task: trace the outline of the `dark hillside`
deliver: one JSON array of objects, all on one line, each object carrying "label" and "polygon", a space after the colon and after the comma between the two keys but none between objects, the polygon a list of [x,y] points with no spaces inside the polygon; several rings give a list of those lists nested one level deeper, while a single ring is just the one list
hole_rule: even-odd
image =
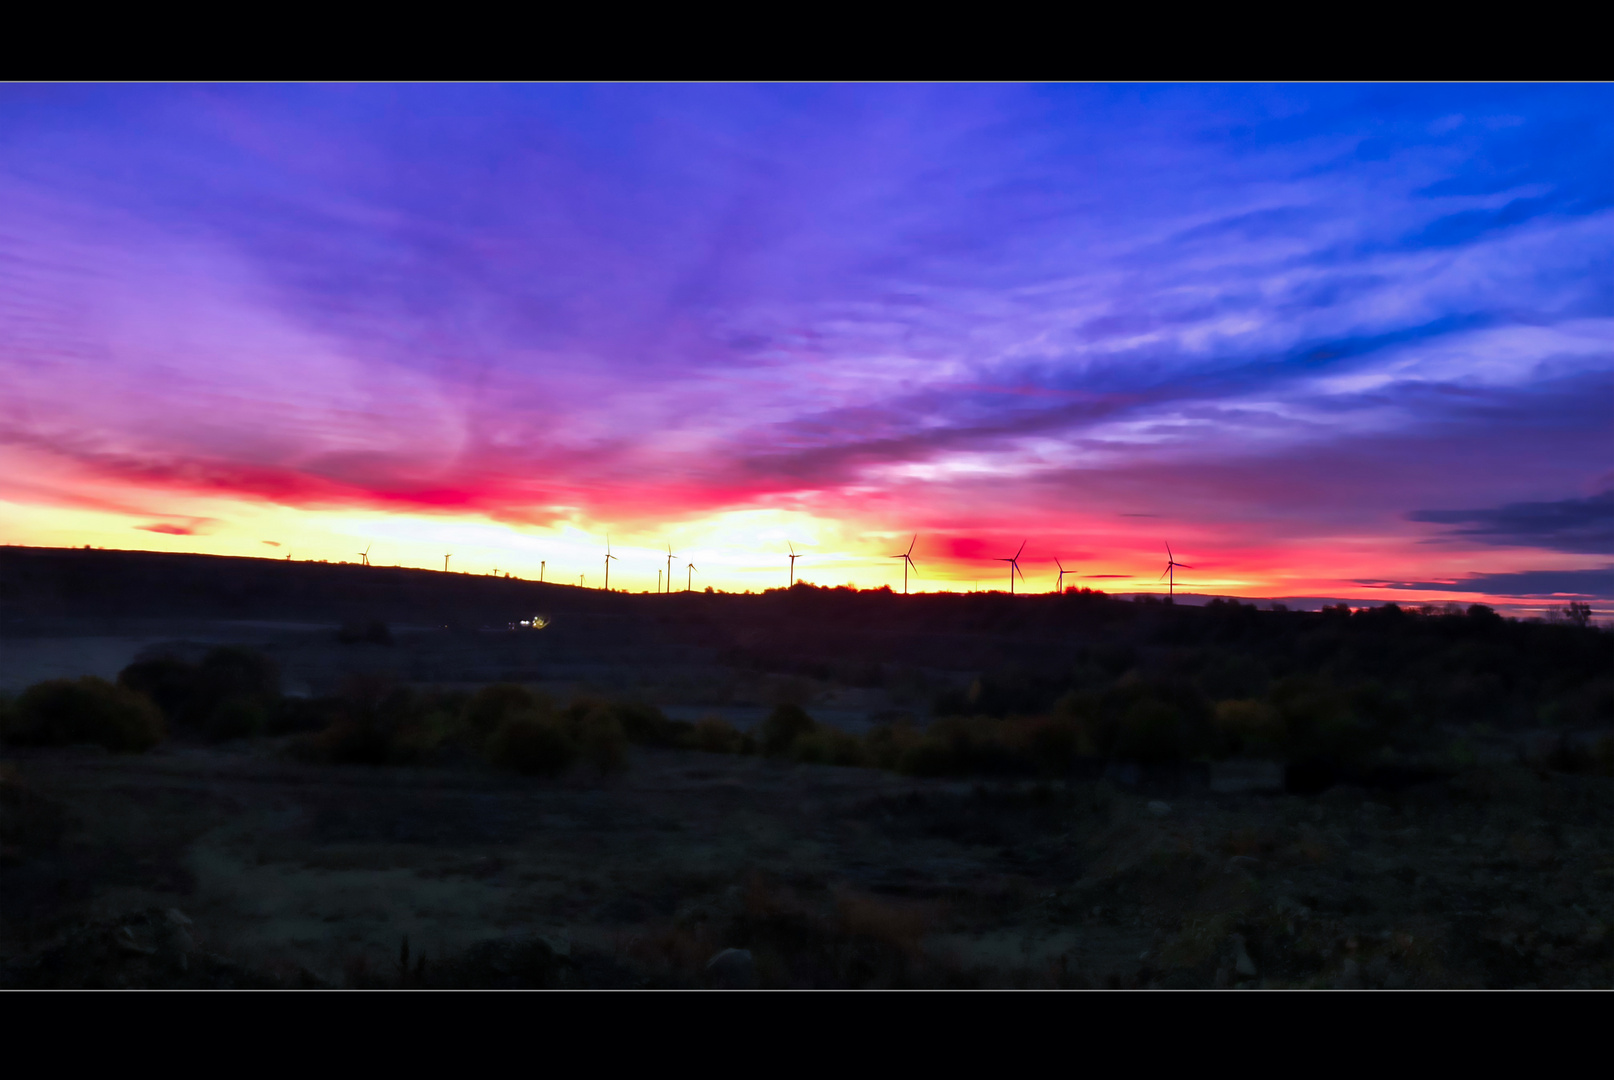
[{"label": "dark hillside", "polygon": [[1464,614],[1419,615],[1391,605],[1363,611],[1275,612],[1221,600],[1202,607],[1116,600],[1099,594],[902,594],[802,586],[755,595],[690,593],[656,596],[412,569],[157,553],[12,547],[0,549],[0,625],[13,637],[54,621],[181,618],[492,629],[541,612],[553,621],[542,637],[544,651],[617,664],[678,663],[695,656],[738,670],[787,674],[846,686],[875,686],[920,671],[962,673],[964,689],[941,692],[936,712],[996,716],[1036,713],[1142,681],[1179,711],[1204,711],[1217,701],[1271,697],[1278,708],[1328,712],[1334,706],[1381,717],[1381,722],[1536,724],[1584,728],[1614,723],[1614,634],[1575,624],[1518,623],[1477,605]]}]

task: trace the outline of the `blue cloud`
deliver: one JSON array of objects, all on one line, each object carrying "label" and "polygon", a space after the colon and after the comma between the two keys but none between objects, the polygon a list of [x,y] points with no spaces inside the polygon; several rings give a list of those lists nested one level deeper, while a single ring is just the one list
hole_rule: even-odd
[{"label": "blue cloud", "polygon": [[1360,579],[1357,584],[1373,587],[1421,591],[1461,592],[1520,598],[1550,598],[1556,596],[1597,599],[1614,599],[1614,568],[1476,574],[1446,581],[1378,582]]},{"label": "blue cloud", "polygon": [[1465,526],[1450,531],[1454,535],[1478,538],[1490,544],[1544,548],[1568,552],[1614,554],[1614,489],[1586,498],[1576,498],[1547,502],[1519,502],[1488,509],[1460,510],[1419,510],[1406,515],[1412,521]]}]

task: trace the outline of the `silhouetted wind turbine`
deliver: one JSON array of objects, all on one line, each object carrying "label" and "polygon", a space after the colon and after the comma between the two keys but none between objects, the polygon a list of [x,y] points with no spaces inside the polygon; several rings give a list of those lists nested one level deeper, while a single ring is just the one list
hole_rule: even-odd
[{"label": "silhouetted wind turbine", "polygon": [[790,552],[788,557],[790,561],[790,586],[793,587],[794,583],[794,563],[799,556],[794,552],[793,545],[787,540],[787,546]]},{"label": "silhouetted wind turbine", "polygon": [[544,576],[546,564],[546,560],[541,560],[540,571],[540,583],[544,583]]},{"label": "silhouetted wind turbine", "polygon": [[448,553],[444,555],[445,561],[444,569],[445,575],[449,570],[449,561],[452,557],[452,553]]},{"label": "silhouetted wind turbine", "polygon": [[692,573],[699,570],[694,566],[692,562],[687,565],[688,573],[686,576],[686,591],[692,591]]},{"label": "silhouetted wind turbine", "polygon": [[1194,568],[1187,564],[1182,564],[1176,561],[1167,541],[1166,545],[1168,552],[1168,562],[1161,577],[1168,579],[1168,595],[1174,595],[1174,568]]},{"label": "silhouetted wind turbine", "polygon": [[1068,573],[1074,576],[1074,571],[1068,571],[1063,567],[1061,561],[1055,558],[1056,564],[1059,568],[1058,581],[1056,587],[1056,592],[1063,594],[1063,588],[1062,581],[1064,576]]},{"label": "silhouetted wind turbine", "polygon": [[364,552],[358,553],[361,557],[361,565],[368,567],[370,564],[368,555],[371,545],[368,545]]},{"label": "silhouetted wind turbine", "polygon": [[1014,593],[1014,586],[1015,574],[1019,573],[1022,580],[1024,580],[1024,576],[1023,572],[1018,565],[1018,558],[1023,551],[1027,541],[1023,541],[1015,556],[1006,558],[997,558],[992,561],[1003,561],[1009,563],[1011,568],[1010,573],[1010,591],[1011,597]]},{"label": "silhouetted wind turbine", "polygon": [[907,551],[890,557],[902,559],[904,568],[904,592],[906,596],[908,589],[908,572],[911,567],[914,572],[914,576],[917,576],[917,568],[910,556],[917,539],[917,534],[915,534]]},{"label": "silhouetted wind turbine", "polygon": [[[667,545],[668,559],[667,557],[666,579],[666,590],[670,595],[671,587],[671,562],[676,556],[671,552],[670,543]],[[658,592],[660,591],[658,582]]]},{"label": "silhouetted wind turbine", "polygon": [[657,592],[659,596],[663,590],[663,572],[661,568],[658,568],[658,587]]},{"label": "silhouetted wind turbine", "polygon": [[604,591],[609,591],[609,562],[617,559],[610,551],[609,539],[607,535],[607,550],[605,557]]}]

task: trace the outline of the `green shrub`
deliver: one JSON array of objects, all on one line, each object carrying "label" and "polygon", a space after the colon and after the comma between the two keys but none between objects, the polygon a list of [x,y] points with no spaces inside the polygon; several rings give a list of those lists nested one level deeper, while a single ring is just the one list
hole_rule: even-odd
[{"label": "green shrub", "polygon": [[886,724],[875,727],[866,734],[863,740],[866,759],[870,765],[883,769],[897,769],[903,754],[921,739],[919,732],[910,722],[904,720],[894,724]]},{"label": "green shrub", "polygon": [[263,733],[278,710],[280,695],[278,669],[271,659],[251,650],[237,647],[221,647],[211,650],[198,665],[170,656],[142,660],[128,666],[118,675],[119,685],[143,694],[155,702],[172,725],[217,740]]},{"label": "green shrub", "polygon": [[736,754],[746,752],[747,737],[722,718],[715,716],[706,716],[697,721],[684,740],[684,744],[691,748],[708,752]]},{"label": "green shrub", "polygon": [[237,695],[220,702],[206,718],[203,730],[207,737],[214,740],[224,740],[261,735],[268,729],[270,711],[260,699]]},{"label": "green shrub", "polygon": [[791,745],[791,753],[797,760],[810,763],[844,766],[855,766],[865,764],[867,757],[862,741],[855,736],[834,728],[819,726],[814,729],[797,736]]},{"label": "green shrub", "polygon": [[473,741],[483,741],[493,736],[509,718],[519,715],[535,714],[552,718],[554,711],[553,703],[545,696],[518,684],[504,683],[486,686],[476,692],[467,702],[463,715],[464,725]]},{"label": "green shrub", "polygon": [[597,707],[586,712],[576,723],[570,734],[574,738],[580,757],[602,775],[622,771],[627,765],[628,738],[615,708]]},{"label": "green shrub", "polygon": [[1281,753],[1284,748],[1286,732],[1282,716],[1270,703],[1257,699],[1224,700],[1216,705],[1214,723],[1227,751],[1234,754],[1264,755]]},{"label": "green shrub", "polygon": [[115,752],[143,752],[163,739],[165,732],[162,714],[155,704],[143,695],[90,675],[76,680],[60,679],[38,683],[26,689],[17,701],[3,733],[4,741],[16,745],[63,745],[79,743],[95,743]]},{"label": "green shrub", "polygon": [[507,716],[489,738],[487,744],[487,759],[497,768],[506,769],[526,775],[553,776],[564,772],[578,756],[578,747],[564,727],[556,718],[532,710]]},{"label": "green shrub", "polygon": [[661,710],[655,706],[637,702],[614,702],[610,708],[627,739],[635,744],[658,746],[670,746],[677,745],[682,735],[687,732],[689,726],[669,720]]},{"label": "green shrub", "polygon": [[198,675],[198,666],[174,656],[161,656],[133,663],[124,668],[117,677],[118,684],[148,697],[159,707],[170,722],[177,724],[183,723],[192,698],[195,694]]},{"label": "green shrub", "polygon": [[951,748],[945,740],[926,735],[902,749],[896,763],[896,770],[902,774],[918,777],[937,777],[951,774],[958,770],[958,766]]},{"label": "green shrub", "polygon": [[814,730],[816,725],[809,715],[798,705],[786,703],[775,707],[760,727],[760,741],[763,752],[770,756],[783,756],[788,754],[797,738]]}]

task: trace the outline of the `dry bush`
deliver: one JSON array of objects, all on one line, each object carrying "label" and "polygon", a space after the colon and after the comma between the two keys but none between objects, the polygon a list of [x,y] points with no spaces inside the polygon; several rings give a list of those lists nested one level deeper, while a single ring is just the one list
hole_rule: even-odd
[{"label": "dry bush", "polygon": [[113,752],[142,752],[157,744],[166,735],[162,712],[146,696],[89,675],[76,680],[60,679],[37,683],[24,691],[6,718],[6,727],[0,736],[8,744],[41,746],[87,743],[100,745]]}]

